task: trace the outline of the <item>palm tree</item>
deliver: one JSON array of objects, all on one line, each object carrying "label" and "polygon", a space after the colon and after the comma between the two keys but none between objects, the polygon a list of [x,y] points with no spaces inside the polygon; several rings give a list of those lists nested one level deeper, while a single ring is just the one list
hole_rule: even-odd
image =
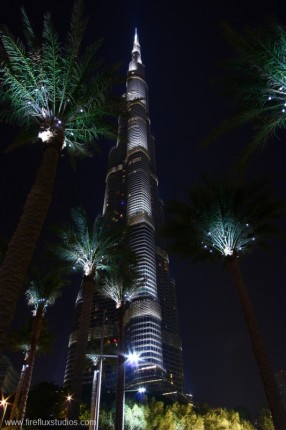
[{"label": "palm tree", "polygon": [[172,247],[174,251],[185,257],[202,258],[210,259],[217,258],[223,259],[230,271],[238,294],[251,340],[252,346],[274,421],[276,430],[286,429],[286,420],[285,413],[262,339],[254,312],[239,266],[239,259],[257,245],[263,245],[266,239],[279,231],[273,222],[285,209],[285,204],[281,203],[272,190],[262,181],[255,181],[251,183],[233,184],[222,182],[215,183],[207,181],[206,186],[194,188],[189,191],[190,204],[175,202],[170,205],[170,209],[174,218],[168,223],[165,234],[172,239]]},{"label": "palm tree", "polygon": [[248,161],[254,151],[265,146],[270,139],[286,128],[286,64],[285,60],[286,50],[286,29],[273,20],[261,28],[246,28],[242,34],[225,24],[226,36],[235,54],[227,66],[227,74],[222,83],[224,91],[230,94],[238,103],[238,109],[233,116],[223,121],[206,140],[208,142],[233,128],[250,122],[254,129],[254,135],[244,154],[243,161]]},{"label": "palm tree", "polygon": [[23,41],[15,38],[5,26],[0,26],[0,101],[1,105],[0,120],[18,125],[22,128],[26,142],[36,142],[43,150],[42,161],[37,173],[35,181],[24,206],[22,215],[11,240],[0,273],[0,355],[3,348],[7,331],[12,320],[16,305],[33,253],[50,205],[60,155],[65,152],[74,156],[90,156],[97,137],[109,134],[105,119],[110,106],[107,102],[107,95],[111,86],[111,77],[99,69],[96,54],[101,43],[96,42],[82,51],[81,47],[85,31],[86,23],[82,16],[82,0],[75,0],[69,31],[63,43],[55,30],[49,14],[44,17],[42,36],[38,39],[26,14],[22,9],[24,36]]},{"label": "palm tree", "polygon": [[[47,272],[43,270],[43,273],[39,270],[37,274],[29,284],[26,295],[28,305],[32,307],[33,320],[32,325],[32,330],[29,345],[27,349],[25,361],[25,369],[23,377],[21,381],[21,395],[19,405],[19,419],[23,420],[25,416],[27,401],[31,383],[36,355],[42,330],[43,322],[47,309],[55,303],[56,299],[60,296],[62,287],[64,286],[64,282],[59,272],[51,271]],[[19,425],[20,430],[23,425]]]},{"label": "palm tree", "polygon": [[117,311],[118,333],[118,370],[117,383],[116,400],[115,423],[115,430],[123,430],[124,426],[124,406],[125,370],[126,352],[124,346],[124,324],[125,306],[127,302],[132,300],[138,290],[139,283],[143,282],[136,268],[136,260],[135,255],[130,252],[130,258],[123,261],[118,272],[106,277],[100,285],[99,288],[99,292],[104,296],[111,299],[115,302]]},{"label": "palm tree", "polygon": [[[29,322],[29,324],[26,324],[19,329],[13,331],[9,333],[8,340],[8,348],[12,351],[16,352],[20,351],[24,353],[24,361],[21,372],[16,391],[10,415],[10,420],[13,420],[18,413],[19,402],[22,391],[23,383],[25,375],[27,368],[27,362],[28,354],[30,347],[32,326],[32,322]],[[42,329],[36,351],[38,355],[46,353],[51,351],[52,347],[52,337],[44,320],[43,322]]]},{"label": "palm tree", "polygon": [[100,273],[104,272],[108,273],[116,269],[116,266],[122,257],[122,245],[120,245],[124,235],[121,227],[117,227],[101,217],[96,219],[92,224],[89,223],[85,211],[81,208],[77,208],[72,211],[72,224],[59,230],[59,236],[61,240],[61,244],[57,247],[56,252],[60,259],[71,264],[74,270],[80,271],[83,275],[79,296],[81,303],[81,308],[76,343],[70,389],[73,395],[73,402],[70,411],[74,418],[78,417],[81,393],[82,381],[84,370],[88,340],[89,329],[92,309],[93,295],[95,291],[96,281]]}]

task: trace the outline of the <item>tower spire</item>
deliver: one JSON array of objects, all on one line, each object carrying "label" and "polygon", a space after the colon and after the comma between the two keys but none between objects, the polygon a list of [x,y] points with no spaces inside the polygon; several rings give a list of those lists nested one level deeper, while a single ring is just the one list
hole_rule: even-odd
[{"label": "tower spire", "polygon": [[141,55],[141,48],[139,42],[138,34],[137,32],[137,28],[135,28],[134,40],[133,44],[132,55],[132,60],[134,60],[139,63],[142,64]]},{"label": "tower spire", "polygon": [[133,48],[132,53],[136,52],[136,51],[140,53],[141,52],[140,49],[139,39],[138,37],[137,28],[135,28],[135,33],[134,37]]}]

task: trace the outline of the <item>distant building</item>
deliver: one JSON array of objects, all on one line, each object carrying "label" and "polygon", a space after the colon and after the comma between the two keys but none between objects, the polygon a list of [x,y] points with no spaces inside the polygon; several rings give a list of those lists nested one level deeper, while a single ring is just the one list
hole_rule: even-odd
[{"label": "distant building", "polygon": [[17,387],[20,375],[19,372],[16,371],[11,362],[6,356],[2,355],[0,359],[0,390],[2,394],[6,394],[7,395],[11,394],[15,392]]},{"label": "distant building", "polygon": [[[150,391],[175,397],[184,391],[184,384],[182,358],[182,348],[179,328],[175,281],[170,278],[169,260],[164,239],[158,233],[164,222],[164,206],[158,195],[158,179],[156,170],[155,143],[151,134],[148,99],[148,88],[145,78],[145,68],[142,63],[140,46],[137,33],[135,32],[131,61],[128,70],[124,97],[126,110],[120,117],[118,123],[118,137],[116,146],[112,148],[109,157],[103,215],[111,217],[113,222],[125,224],[130,227],[130,245],[139,258],[138,269],[145,281],[138,285],[138,291],[129,304],[125,316],[125,329],[126,351],[140,353],[140,360],[137,368],[130,368],[126,373],[126,381],[128,389],[136,389],[143,385]],[[102,332],[106,340],[112,343],[112,337],[116,336],[116,322],[114,316],[114,304],[95,295],[94,300],[94,311],[91,321],[90,339],[99,338]],[[75,336],[71,333],[65,379],[67,386],[71,373]],[[81,304],[81,295],[79,294],[76,304],[73,332],[75,331],[79,320]],[[107,309],[105,317],[101,311]],[[102,331],[102,321],[104,321],[104,331]],[[91,379],[86,375],[86,381]],[[109,373],[112,377],[112,368]]]}]

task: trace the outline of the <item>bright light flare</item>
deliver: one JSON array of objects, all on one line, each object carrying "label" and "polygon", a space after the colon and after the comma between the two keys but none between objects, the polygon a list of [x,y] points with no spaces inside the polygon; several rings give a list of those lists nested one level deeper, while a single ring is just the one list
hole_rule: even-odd
[{"label": "bright light flare", "polygon": [[4,399],[3,397],[1,401],[0,399],[0,406],[5,407],[8,405],[8,400],[7,402],[8,398]]},{"label": "bright light flare", "polygon": [[146,392],[146,388],[144,387],[139,387],[138,389],[138,393],[142,394]]},{"label": "bright light flare", "polygon": [[140,353],[135,352],[131,352],[126,355],[125,354],[127,364],[134,366],[138,365],[138,364],[140,360]]}]

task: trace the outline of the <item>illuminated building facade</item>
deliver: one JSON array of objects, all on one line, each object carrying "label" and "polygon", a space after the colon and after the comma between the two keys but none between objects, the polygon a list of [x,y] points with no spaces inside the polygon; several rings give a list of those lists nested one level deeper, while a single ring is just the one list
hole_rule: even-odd
[{"label": "illuminated building facade", "polygon": [[174,281],[170,279],[168,257],[163,239],[157,234],[164,220],[163,202],[158,198],[158,179],[156,173],[155,144],[150,131],[150,124],[148,100],[148,88],[145,78],[145,69],[141,59],[141,52],[137,32],[135,32],[131,61],[128,69],[125,98],[126,102],[126,111],[119,119],[117,145],[110,151],[103,213],[112,217],[115,222],[125,223],[131,228],[130,245],[139,257],[138,270],[145,280],[144,285],[139,284],[137,296],[131,300],[125,316],[125,334],[127,351],[137,351],[141,358],[137,369],[130,370],[127,374],[127,384],[134,388],[143,384],[152,386],[152,390],[162,391],[183,391],[182,351],[179,330]]},{"label": "illuminated building facade", "polygon": [[[164,240],[157,234],[164,222],[164,210],[162,201],[158,198],[158,180],[156,172],[155,144],[150,129],[148,98],[148,88],[145,78],[145,69],[141,59],[141,52],[137,32],[135,32],[131,61],[127,72],[126,91],[123,97],[126,102],[126,110],[118,120],[118,136],[116,146],[112,148],[109,156],[103,212],[103,216],[107,215],[117,222],[130,227],[130,245],[138,257],[138,270],[145,282],[138,283],[138,292],[127,306],[125,317],[125,330],[126,352],[135,352],[141,355],[137,368],[128,368],[126,372],[126,384],[129,389],[135,389],[143,385],[147,388],[148,392],[157,392],[163,394],[180,393],[184,392],[181,339],[180,341],[175,285],[174,281],[170,278],[168,257]],[[115,305],[111,301],[95,295],[90,332],[90,338],[99,340],[102,335],[109,344],[116,335]],[[81,309],[81,293],[76,301],[74,325],[70,339],[69,350],[65,378],[66,386],[70,378],[75,344],[73,335],[76,331]],[[105,376],[106,385],[115,377],[115,371],[107,368]],[[91,381],[91,374],[86,373],[85,382]],[[103,309],[107,310],[103,318]],[[112,381],[108,386],[112,388]]]}]

